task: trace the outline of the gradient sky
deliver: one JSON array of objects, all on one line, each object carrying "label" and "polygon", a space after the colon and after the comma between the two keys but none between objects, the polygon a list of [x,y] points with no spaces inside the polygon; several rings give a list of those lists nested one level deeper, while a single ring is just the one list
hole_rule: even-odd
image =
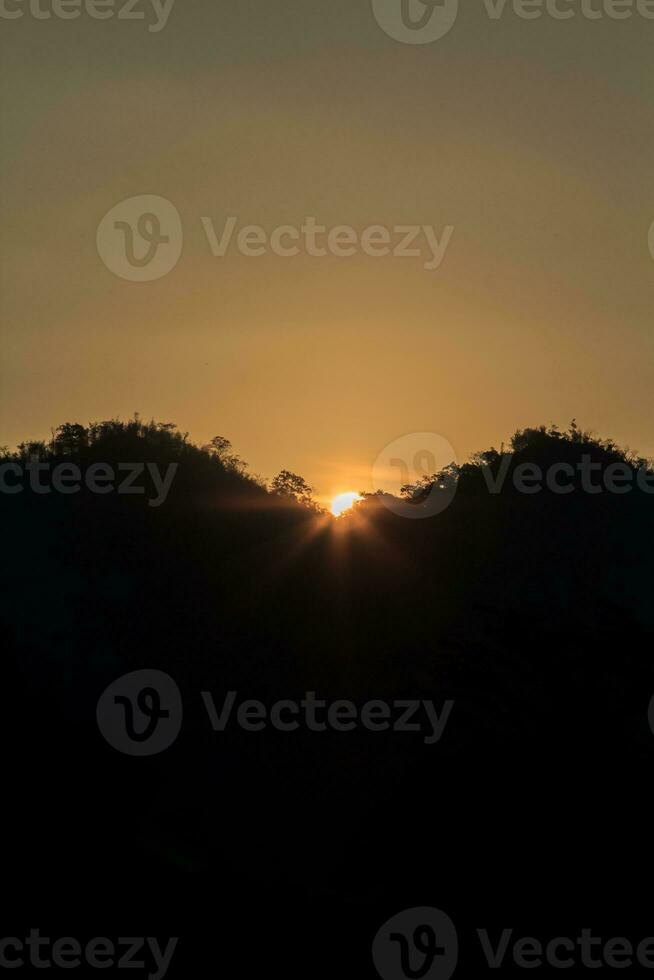
[{"label": "gradient sky", "polygon": [[[431,45],[402,45],[381,31],[366,0],[177,0],[164,30],[148,33],[149,6],[146,21],[37,20],[29,16],[0,23],[3,92],[0,111],[2,200],[0,309],[3,323],[0,444],[47,436],[51,425],[134,414],[177,423],[196,443],[226,435],[253,471],[270,478],[283,467],[301,473],[324,498],[348,489],[368,489],[370,465],[383,447],[406,432],[434,430],[452,443],[460,459],[509,437],[518,426],[571,420],[654,457],[654,429],[650,415],[654,377],[654,263],[648,249],[648,229],[654,217],[653,20],[521,20],[508,8],[500,20],[490,20],[481,1],[464,3],[452,32]],[[211,256],[200,218],[209,215],[219,228],[230,214],[270,231],[280,224],[300,225],[308,214],[324,225],[427,224],[455,229],[441,268],[425,272],[422,259],[355,257]],[[163,279],[142,283],[120,280],[103,265],[96,250],[97,223],[119,201],[137,194],[159,194],[174,203],[182,218],[185,245],[178,265]]]}]

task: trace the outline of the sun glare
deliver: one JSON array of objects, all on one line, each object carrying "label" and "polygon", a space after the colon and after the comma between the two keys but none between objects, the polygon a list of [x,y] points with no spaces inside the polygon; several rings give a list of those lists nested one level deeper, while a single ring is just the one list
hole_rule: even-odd
[{"label": "sun glare", "polygon": [[356,501],[363,499],[357,492],[346,492],[335,496],[331,502],[331,511],[333,515],[337,517],[347,510],[351,508]]}]

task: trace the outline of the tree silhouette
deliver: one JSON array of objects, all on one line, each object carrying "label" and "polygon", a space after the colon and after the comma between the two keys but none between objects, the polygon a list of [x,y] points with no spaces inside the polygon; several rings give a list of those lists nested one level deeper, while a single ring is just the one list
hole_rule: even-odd
[{"label": "tree silhouette", "polygon": [[232,446],[231,441],[221,436],[215,436],[210,441],[203,449],[213,458],[218,459],[226,469],[241,473],[246,469],[247,465],[240,457],[232,452]]},{"label": "tree silhouette", "polygon": [[298,501],[302,505],[312,508],[316,506],[312,496],[314,489],[300,476],[284,468],[273,480],[271,484],[271,491],[277,495],[291,497]]}]

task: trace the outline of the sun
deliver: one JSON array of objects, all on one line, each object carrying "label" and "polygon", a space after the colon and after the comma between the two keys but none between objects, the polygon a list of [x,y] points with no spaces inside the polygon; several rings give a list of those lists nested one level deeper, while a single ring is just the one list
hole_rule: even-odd
[{"label": "sun", "polygon": [[351,508],[355,502],[364,499],[356,492],[346,492],[338,495],[331,500],[331,513],[337,517],[347,510]]}]

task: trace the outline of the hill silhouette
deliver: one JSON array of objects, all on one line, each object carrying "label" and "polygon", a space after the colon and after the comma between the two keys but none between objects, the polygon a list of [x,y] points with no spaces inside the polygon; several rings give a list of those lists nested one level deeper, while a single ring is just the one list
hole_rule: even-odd
[{"label": "hill silhouette", "polygon": [[[177,466],[164,501],[155,507],[147,469],[134,481],[148,492],[72,492],[0,494],[7,564],[3,575],[4,723],[16,746],[10,772],[17,805],[10,838],[31,840],[43,868],[83,870],[90,853],[77,845],[80,828],[95,841],[94,867],[219,871],[223,880],[263,890],[306,895],[344,894],[354,901],[388,890],[402,896],[430,875],[461,889],[465,867],[475,865],[490,892],[497,877],[525,883],[524,849],[537,843],[542,879],[564,867],[587,887],[619,887],[618,862],[646,851],[652,740],[647,711],[652,693],[654,499],[647,462],[572,425],[566,433],[547,426],[518,430],[507,450],[490,450],[404,490],[405,502],[420,509],[431,493],[455,492],[446,510],[422,520],[405,520],[371,493],[338,521],[319,511],[301,477],[283,470],[271,487],[252,476],[223,436],[200,448],[171,425],[136,420],[59,426],[47,443],[25,443],[2,462],[76,465],[84,476],[95,464]],[[232,689],[240,699],[299,700],[309,691],[328,701],[432,699],[439,713],[448,700],[454,704],[438,743],[425,745],[424,732],[353,731],[211,731],[199,692],[214,691],[218,703]],[[95,709],[103,689],[122,674],[145,668],[162,670],[175,679],[184,699],[183,733],[169,750],[143,760],[124,757],[101,739]],[[524,492],[516,486],[516,471],[527,463],[546,472],[563,463],[573,490]],[[581,486],[584,465],[598,487],[617,464],[628,492],[589,492]]]}]

